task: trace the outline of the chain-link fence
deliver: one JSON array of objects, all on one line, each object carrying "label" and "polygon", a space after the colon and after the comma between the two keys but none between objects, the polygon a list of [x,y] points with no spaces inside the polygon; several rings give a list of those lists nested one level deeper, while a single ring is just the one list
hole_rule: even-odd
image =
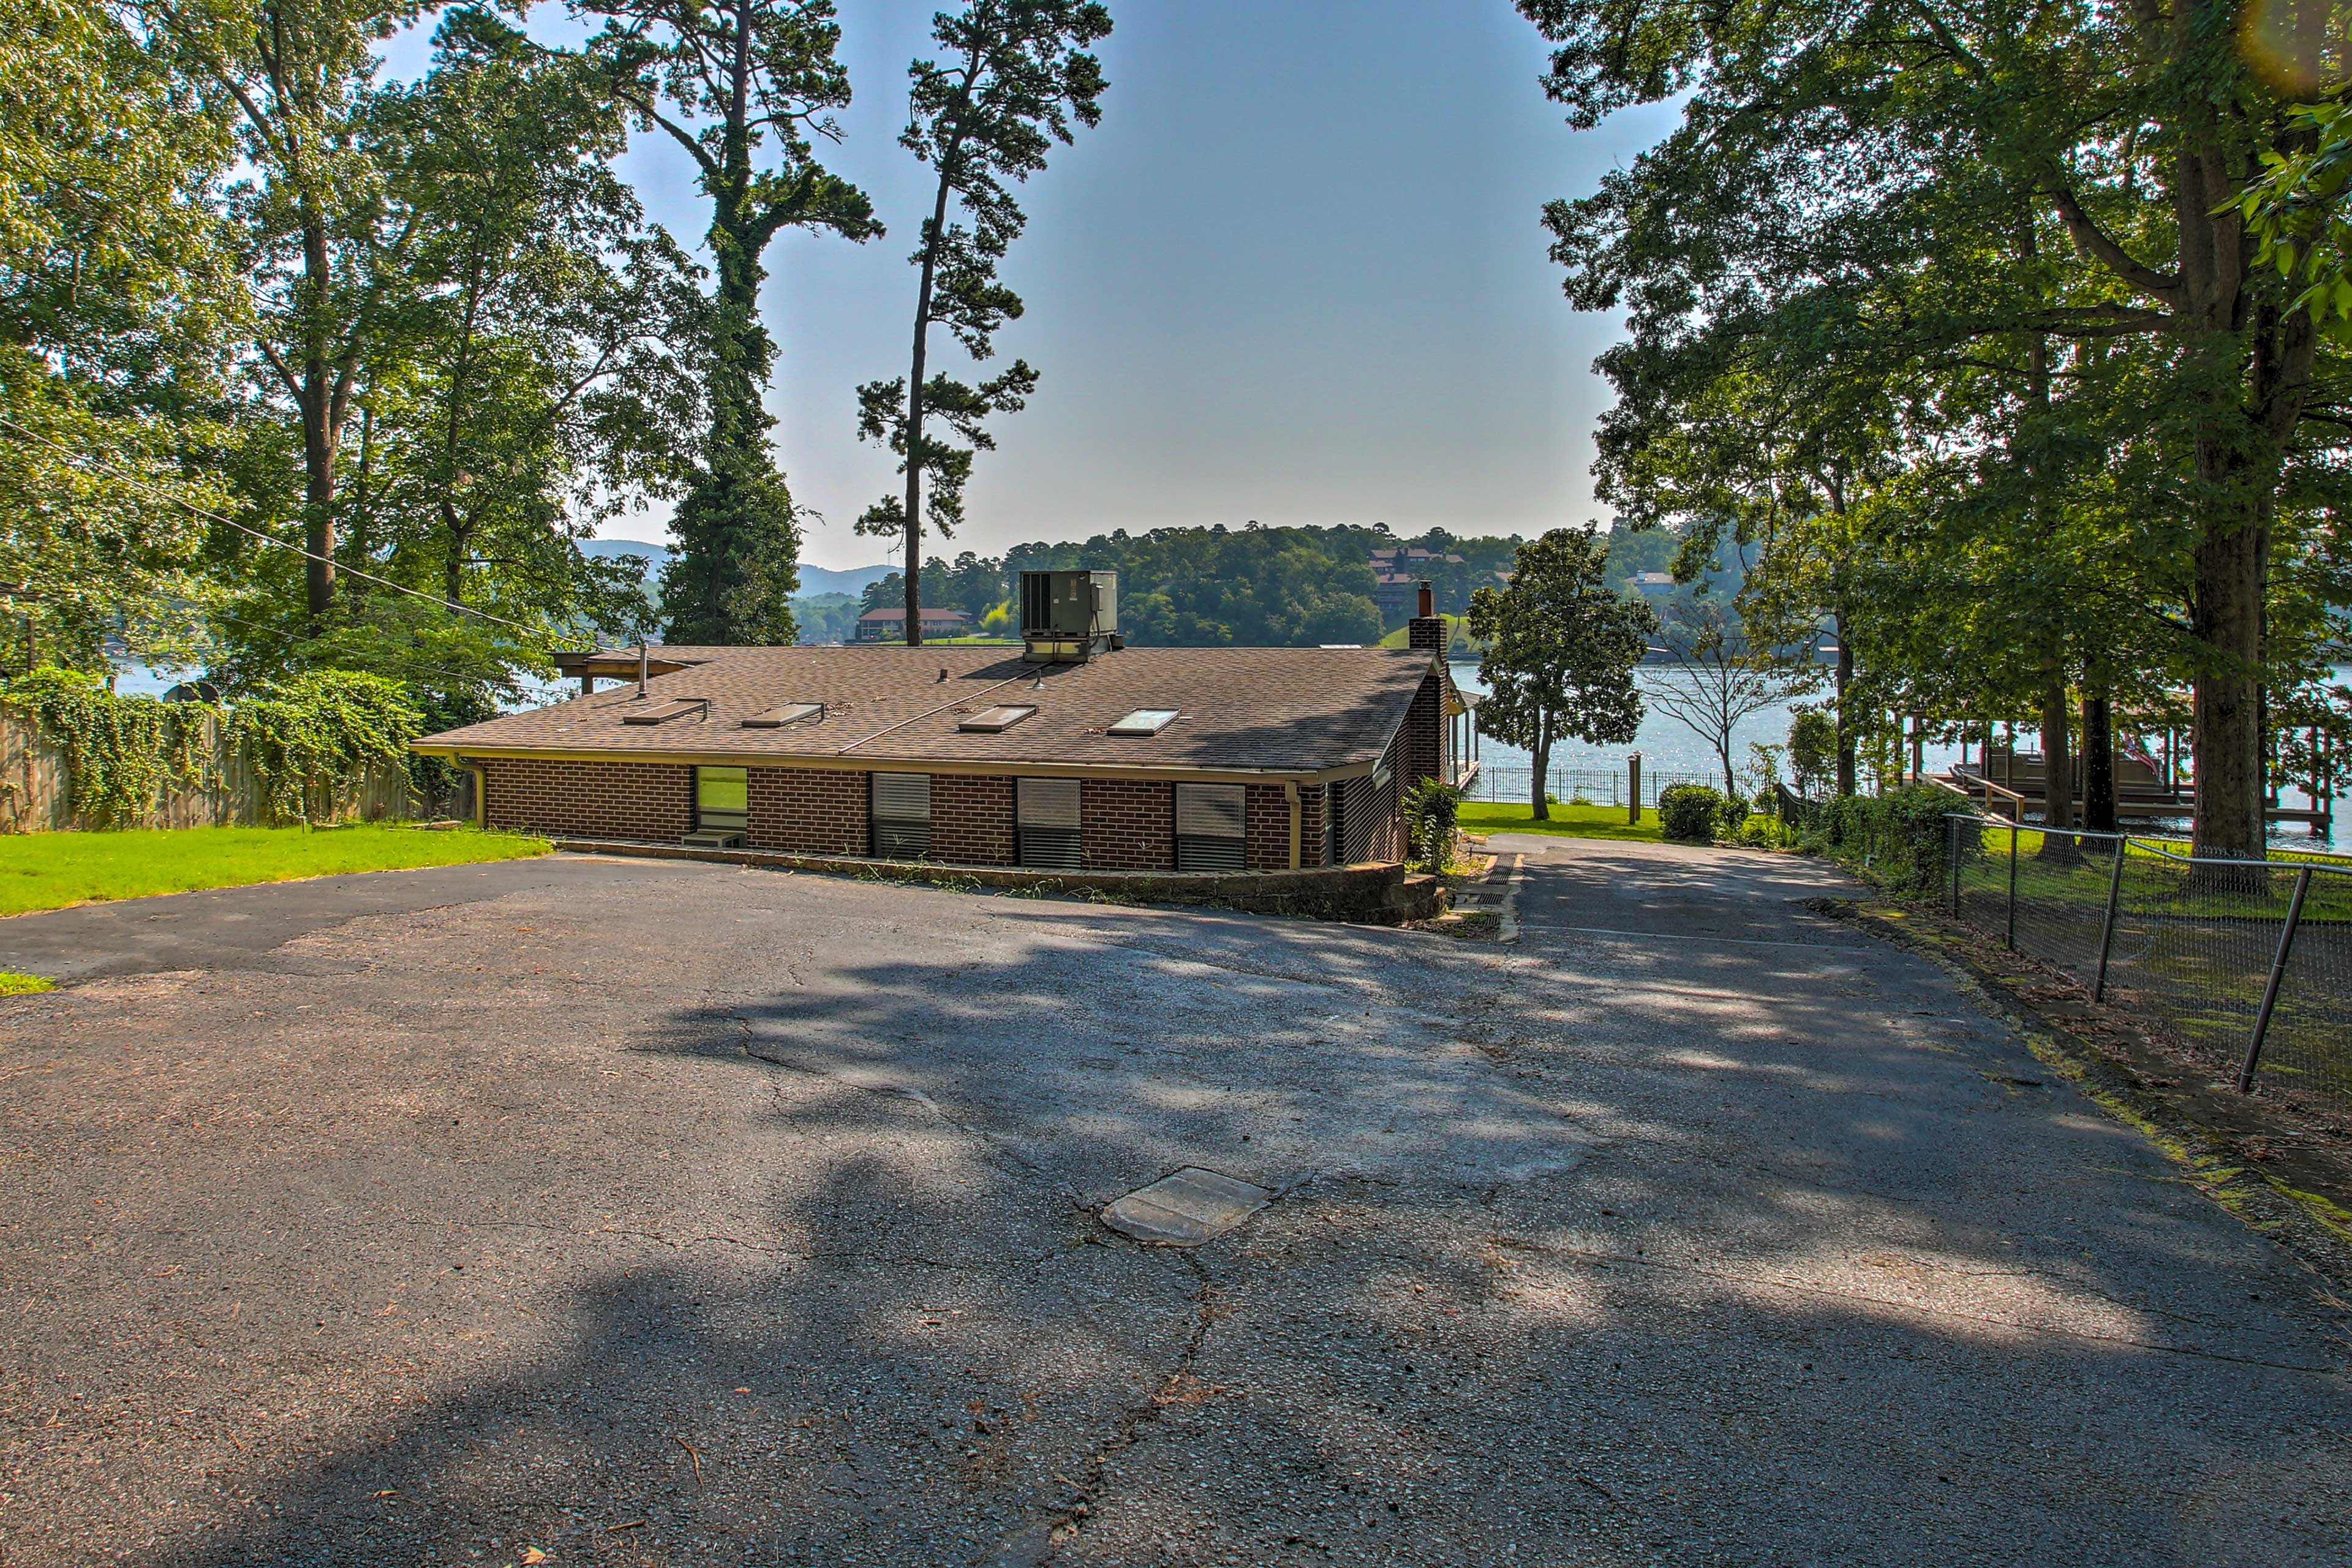
[{"label": "chain-link fence", "polygon": [[2163,1025],[2196,1052],[2202,1064],[2242,1088],[2275,1084],[2342,1106],[2352,1106],[2352,858],[2309,855],[2251,861],[2190,858],[2184,844],[2138,837],[2049,830],[1957,813],[1948,818],[1946,904],[1963,921],[2078,979],[2100,999]]},{"label": "chain-link fence", "polygon": [[[1553,766],[1549,773],[1549,795],[1563,803],[1623,806],[1631,803],[1631,769]],[[1532,799],[1532,763],[1481,763],[1468,798],[1482,801],[1524,803]],[[1640,778],[1643,805],[1654,807],[1662,790],[1682,784],[1706,784],[1720,790],[1721,775],[1675,772],[1654,773],[1645,766]]]}]

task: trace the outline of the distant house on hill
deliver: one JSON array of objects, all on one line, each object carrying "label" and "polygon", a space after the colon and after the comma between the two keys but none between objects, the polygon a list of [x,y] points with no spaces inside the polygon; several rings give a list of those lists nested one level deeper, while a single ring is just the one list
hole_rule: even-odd
[{"label": "distant house on hill", "polygon": [[1375,600],[1385,622],[1395,623],[1412,615],[1419,583],[1437,576],[1440,566],[1465,564],[1465,558],[1457,553],[1441,553],[1416,547],[1399,546],[1370,551],[1369,562],[1375,577]]},{"label": "distant house on hill", "polygon": [[[870,609],[858,617],[853,640],[859,642],[904,642],[906,630],[906,613],[902,606]],[[963,635],[967,628],[968,618],[962,612],[950,608],[926,606],[921,609],[921,631],[926,637],[945,637]]]}]

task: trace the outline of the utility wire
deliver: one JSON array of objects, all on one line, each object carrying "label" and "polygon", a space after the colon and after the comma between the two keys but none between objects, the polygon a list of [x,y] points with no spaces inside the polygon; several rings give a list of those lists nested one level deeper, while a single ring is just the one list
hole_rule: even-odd
[{"label": "utility wire", "polygon": [[[414,681],[419,674],[443,676],[453,688],[467,685],[480,679],[480,669],[434,662],[431,658],[398,658],[396,678]],[[238,616],[224,608],[205,607],[194,611],[204,618],[266,636],[283,633],[284,627]],[[231,645],[208,642],[188,650],[200,659],[211,659],[242,651]],[[114,568],[123,584],[137,584],[136,569],[120,563]],[[126,647],[126,651],[142,664],[152,669],[155,664],[136,647]],[[526,687],[545,687],[551,689],[554,684],[534,677],[526,678]],[[7,584],[0,584],[0,595],[9,591]],[[187,667],[176,664],[167,667],[176,670]]]},{"label": "utility wire", "polygon": [[[147,494],[179,506],[195,515],[242,532],[264,543],[323,563],[339,571],[446,608],[556,642],[580,642],[576,634],[561,634],[546,628],[536,627],[470,607],[348,565],[228,518],[132,476],[94,462],[82,454],[1,415],[0,425],[60,453],[78,467],[89,468]],[[587,639],[593,650],[602,647],[595,639]]]}]

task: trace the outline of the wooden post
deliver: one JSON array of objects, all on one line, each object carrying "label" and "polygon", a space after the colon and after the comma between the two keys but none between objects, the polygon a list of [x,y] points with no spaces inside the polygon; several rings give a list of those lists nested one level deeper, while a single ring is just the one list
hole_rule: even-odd
[{"label": "wooden post", "polygon": [[1642,753],[1637,751],[1629,755],[1630,805],[1629,825],[1637,826],[1642,822],[1643,810],[1641,773],[1642,765]]}]

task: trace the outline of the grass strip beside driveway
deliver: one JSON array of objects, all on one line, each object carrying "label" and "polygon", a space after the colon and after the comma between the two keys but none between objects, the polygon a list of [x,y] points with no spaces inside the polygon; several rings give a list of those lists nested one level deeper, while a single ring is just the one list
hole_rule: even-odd
[{"label": "grass strip beside driveway", "polygon": [[551,849],[546,839],[466,827],[430,831],[400,825],[370,824],[331,827],[231,827],[25,834],[0,837],[0,916],[101,901],[363,871],[400,869],[538,856]]},{"label": "grass strip beside driveway", "polygon": [[1533,820],[1530,805],[1471,801],[1461,803],[1457,821],[1465,832],[1482,835],[1502,832],[1528,833],[1573,837],[1660,842],[1662,837],[1657,812],[1645,806],[1640,825],[1629,824],[1626,805],[1552,805],[1547,821]]}]

